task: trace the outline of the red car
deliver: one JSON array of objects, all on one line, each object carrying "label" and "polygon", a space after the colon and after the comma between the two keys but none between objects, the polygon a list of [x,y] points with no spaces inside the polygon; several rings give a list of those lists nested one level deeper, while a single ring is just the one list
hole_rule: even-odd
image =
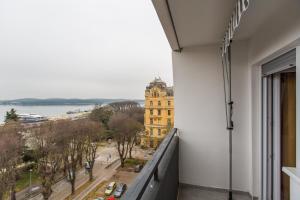
[{"label": "red car", "polygon": [[112,197],[108,197],[107,200],[116,200],[115,197],[111,196]]}]

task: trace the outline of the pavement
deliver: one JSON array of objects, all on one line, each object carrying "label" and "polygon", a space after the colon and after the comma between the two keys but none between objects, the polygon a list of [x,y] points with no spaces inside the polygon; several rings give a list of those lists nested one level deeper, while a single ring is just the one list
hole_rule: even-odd
[{"label": "pavement", "polygon": [[96,188],[99,184],[105,180],[109,180],[115,173],[116,175],[117,169],[120,165],[120,161],[118,160],[116,161],[119,161],[112,164],[108,169],[104,169],[101,174],[100,173],[92,183],[91,185],[90,185],[80,193],[80,194],[73,198],[73,200],[84,200],[86,196]]}]

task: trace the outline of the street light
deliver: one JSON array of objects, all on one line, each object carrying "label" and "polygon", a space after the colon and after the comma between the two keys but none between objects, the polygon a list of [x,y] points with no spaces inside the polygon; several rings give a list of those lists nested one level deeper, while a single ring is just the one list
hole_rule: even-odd
[{"label": "street light", "polygon": [[29,185],[30,185],[29,190],[30,188],[29,197],[31,198],[32,184],[32,169],[30,169],[29,172],[30,172],[30,176]]}]

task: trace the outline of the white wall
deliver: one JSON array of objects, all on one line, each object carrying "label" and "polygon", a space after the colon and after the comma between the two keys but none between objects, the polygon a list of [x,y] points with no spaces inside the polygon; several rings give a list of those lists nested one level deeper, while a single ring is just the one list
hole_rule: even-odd
[{"label": "white wall", "polygon": [[[173,52],[173,65],[175,96],[175,126],[179,128],[180,132],[180,182],[202,186],[228,188],[228,137],[225,126],[221,61],[219,54],[219,45],[185,47],[181,53]],[[234,189],[251,192],[254,196],[260,196],[261,180],[261,111],[261,65],[268,61],[300,44],[300,2],[295,0],[288,0],[286,6],[269,18],[255,33],[248,41],[234,42],[233,53],[233,82],[234,118],[235,124],[233,153],[234,157],[234,178],[233,183]],[[300,153],[297,153],[299,163]],[[299,130],[296,134],[300,136]]]},{"label": "white wall", "polygon": [[[189,184],[219,188],[228,188],[228,134],[226,129],[223,84],[220,54],[218,45],[185,48],[181,53],[173,52],[173,64],[175,95],[175,125],[180,131],[180,182]],[[233,139],[233,183],[234,189],[244,191],[251,191],[251,178],[250,166],[251,160],[251,149],[250,142],[251,138],[250,129],[250,92],[251,86],[250,75],[247,60],[247,42],[239,42],[234,44],[233,53],[236,58],[233,62],[233,100],[235,101],[234,112],[235,129]]]},{"label": "white wall", "polygon": [[[249,44],[249,65],[252,71],[251,84],[252,87],[251,92],[252,109],[251,107],[252,123],[252,175],[253,173],[252,182],[253,193],[256,197],[260,195],[261,183],[261,158],[260,154],[261,148],[261,65],[275,58],[279,55],[292,49],[296,46],[300,44],[300,14],[299,10],[300,6],[300,1],[287,0],[286,6],[274,15],[269,18],[256,32],[250,39]],[[296,134],[300,135],[300,133]]]}]

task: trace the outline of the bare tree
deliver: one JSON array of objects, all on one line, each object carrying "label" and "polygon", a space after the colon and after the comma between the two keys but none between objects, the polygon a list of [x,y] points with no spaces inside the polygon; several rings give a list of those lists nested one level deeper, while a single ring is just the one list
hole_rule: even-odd
[{"label": "bare tree", "polygon": [[137,131],[141,129],[141,124],[127,114],[119,112],[117,112],[112,116],[110,121],[109,124],[110,129],[113,131],[114,137],[117,143],[117,149],[120,159],[121,163],[121,167],[124,167],[125,161],[130,150],[130,147],[134,141],[135,136]]},{"label": "bare tree", "polygon": [[52,193],[52,186],[55,182],[56,177],[59,172],[62,163],[62,159],[61,150],[58,144],[58,139],[59,135],[55,132],[55,128],[56,122],[50,121],[42,124],[32,129],[33,135],[33,141],[35,145],[35,151],[37,155],[38,160],[37,165],[38,163],[38,173],[41,179],[42,185],[42,194],[45,200],[49,199]]},{"label": "bare tree", "polygon": [[116,112],[127,112],[128,110],[132,110],[132,109],[140,107],[139,103],[138,103],[134,101],[122,101],[118,102],[110,103],[109,106],[111,106],[116,114]]},{"label": "bare tree", "polygon": [[138,123],[135,124],[135,130],[133,130],[131,139],[129,149],[129,158],[132,158],[132,151],[134,146],[136,145],[139,133],[141,133],[142,132],[144,127],[143,128],[144,118],[144,110],[143,108],[138,106],[139,107],[133,107],[125,112],[132,118],[138,122]]},{"label": "bare tree", "polygon": [[6,170],[7,166],[7,162],[8,160],[7,156],[3,154],[4,147],[5,148],[7,147],[3,146],[4,142],[3,137],[0,136],[0,148],[1,152],[0,159],[0,200],[2,200],[4,195],[8,190],[9,189],[8,187],[9,175]]},{"label": "bare tree", "polygon": [[82,120],[77,120],[77,122],[79,126],[80,135],[84,136],[83,137],[83,147],[84,155],[87,165],[86,163],[86,168],[89,174],[89,180],[92,181],[93,179],[93,170],[95,162],[97,149],[98,149],[98,143],[100,140],[102,132],[101,126],[96,122],[86,119],[80,119]]},{"label": "bare tree", "polygon": [[80,135],[78,133],[81,131],[78,131],[78,125],[76,121],[66,120],[60,120],[56,122],[55,129],[56,132],[59,136],[58,146],[59,144],[63,158],[64,171],[65,170],[67,177],[67,179],[71,186],[71,193],[74,194],[75,192],[76,171],[78,168],[78,163],[82,154],[79,147],[82,143]]},{"label": "bare tree", "polygon": [[15,193],[16,195],[15,189],[17,176],[18,172],[17,170],[17,166],[21,161],[22,147],[23,149],[24,144],[21,133],[22,129],[20,124],[16,122],[11,122],[6,123],[5,125],[0,127],[0,179],[1,177],[0,184],[0,199],[4,198],[3,197],[4,193],[10,192],[10,199],[15,200],[16,198]]}]

